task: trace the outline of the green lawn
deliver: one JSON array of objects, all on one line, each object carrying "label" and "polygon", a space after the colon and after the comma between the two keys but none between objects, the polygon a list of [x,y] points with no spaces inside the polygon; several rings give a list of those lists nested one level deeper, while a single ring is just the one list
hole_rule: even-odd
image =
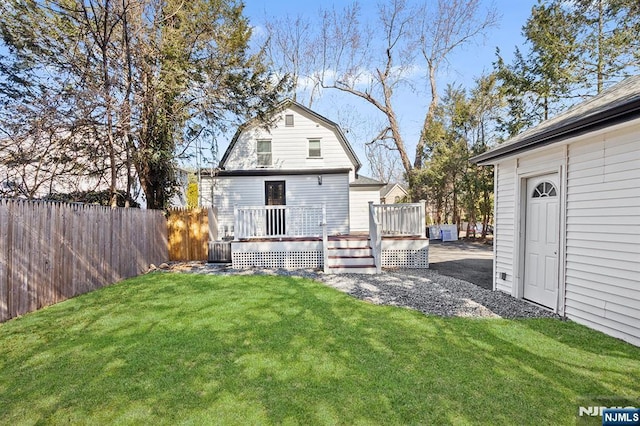
[{"label": "green lawn", "polygon": [[458,424],[575,424],[580,398],[591,396],[628,396],[636,399],[640,394],[640,349],[573,323],[554,320],[513,320],[443,319],[400,308],[370,305],[315,282],[294,278],[259,276],[214,276],[156,273],[134,278],[0,325],[0,424],[120,423],[133,424]]}]

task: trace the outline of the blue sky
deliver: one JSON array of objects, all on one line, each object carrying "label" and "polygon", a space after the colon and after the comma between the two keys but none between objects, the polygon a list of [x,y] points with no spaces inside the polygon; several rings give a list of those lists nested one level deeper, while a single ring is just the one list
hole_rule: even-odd
[{"label": "blue sky", "polygon": [[[484,6],[495,5],[501,16],[498,28],[490,29],[484,40],[478,40],[478,44],[459,51],[450,58],[450,66],[441,70],[438,80],[440,93],[449,83],[471,88],[475,79],[483,73],[491,70],[495,55],[495,48],[499,47],[506,61],[510,61],[515,47],[523,44],[521,30],[537,0],[481,0]],[[370,175],[364,152],[364,142],[368,141],[377,131],[379,123],[383,122],[383,117],[364,102],[342,93],[329,90],[322,94],[320,101],[312,106],[314,110],[332,120],[341,124],[364,166],[360,173]],[[299,14],[315,19],[321,9],[332,8],[340,9],[353,2],[349,0],[324,1],[316,0],[245,0],[245,13],[258,33],[268,18],[286,15],[295,16]],[[396,100],[396,109],[405,141],[412,155],[429,101],[426,91],[419,93],[407,91],[399,94]],[[373,18],[377,12],[376,2],[361,0],[362,10]],[[221,135],[217,137],[220,158],[233,134],[232,130],[229,134]],[[195,160],[191,158],[187,165],[195,166]],[[201,166],[210,166],[206,160],[201,162]],[[208,148],[203,147],[205,152],[209,152]]]},{"label": "blue sky", "polygon": [[[495,51],[498,46],[507,62],[511,60],[515,46],[521,46],[524,41],[520,31],[538,0],[482,0],[484,8],[493,4],[501,16],[498,27],[490,29],[484,40],[479,39],[477,43],[455,53],[450,59],[450,65],[441,71],[438,80],[439,92],[443,91],[447,84],[454,84],[469,88],[473,86],[474,80],[484,72],[489,72],[495,59]],[[365,163],[364,144],[375,132],[376,123],[380,123],[383,118],[365,103],[348,95],[333,91],[325,91],[318,103],[314,104],[313,109],[342,125],[362,162]],[[280,0],[245,0],[245,14],[258,31],[269,17],[288,15],[292,16],[301,15],[316,18],[320,9],[335,8],[340,9],[352,2],[343,0],[330,1],[306,0],[302,1]],[[408,91],[397,94],[396,109],[399,117],[404,138],[412,155],[430,98],[425,91],[414,92]],[[361,1],[362,10],[374,17],[377,12],[376,3]],[[226,147],[226,142],[221,137],[219,141],[221,153]],[[366,164],[360,173],[371,174]]]}]

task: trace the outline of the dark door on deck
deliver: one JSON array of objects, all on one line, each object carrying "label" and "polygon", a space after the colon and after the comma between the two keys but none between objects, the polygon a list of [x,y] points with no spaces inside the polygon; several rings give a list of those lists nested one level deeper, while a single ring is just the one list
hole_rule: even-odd
[{"label": "dark door on deck", "polygon": [[[270,206],[282,206],[286,205],[285,188],[285,181],[265,181],[265,205]],[[285,213],[284,209],[275,209],[273,210],[267,210],[266,215],[267,235],[283,235],[286,233],[285,224]]]}]

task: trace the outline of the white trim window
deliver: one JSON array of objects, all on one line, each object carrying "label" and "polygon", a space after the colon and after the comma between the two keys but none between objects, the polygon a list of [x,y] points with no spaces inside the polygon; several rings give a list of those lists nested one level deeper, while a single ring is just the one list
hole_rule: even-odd
[{"label": "white trim window", "polygon": [[268,167],[272,165],[272,147],[271,140],[257,140],[257,145],[256,149],[257,153],[257,163],[258,167]]},{"label": "white trim window", "polygon": [[320,139],[309,139],[308,142],[308,157],[311,158],[321,158],[321,143]]},{"label": "white trim window", "polygon": [[293,127],[294,125],[294,115],[292,114],[286,114],[285,117],[285,126],[288,127]]}]

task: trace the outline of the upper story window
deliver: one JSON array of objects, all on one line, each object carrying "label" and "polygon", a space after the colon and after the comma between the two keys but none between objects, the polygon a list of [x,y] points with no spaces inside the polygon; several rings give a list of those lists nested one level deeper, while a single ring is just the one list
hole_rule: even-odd
[{"label": "upper story window", "polygon": [[313,158],[320,158],[321,156],[321,143],[320,139],[309,139],[308,143],[309,141],[308,157]]},{"label": "upper story window", "polygon": [[557,194],[556,190],[554,186],[551,182],[543,182],[536,186],[531,197],[534,198],[555,197]]},{"label": "upper story window", "polygon": [[294,125],[294,117],[292,114],[289,114],[285,115],[285,126],[288,127],[293,127]]},{"label": "upper story window", "polygon": [[257,164],[259,167],[272,166],[272,153],[271,140],[257,140]]}]

